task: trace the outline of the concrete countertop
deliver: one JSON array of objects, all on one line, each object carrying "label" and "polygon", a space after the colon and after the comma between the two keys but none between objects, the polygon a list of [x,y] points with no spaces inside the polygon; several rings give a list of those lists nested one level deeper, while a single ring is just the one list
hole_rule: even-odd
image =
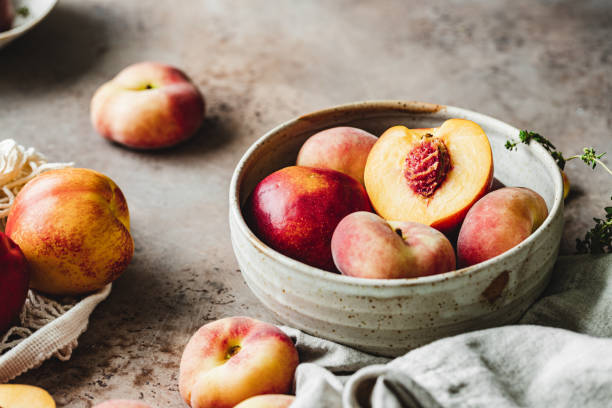
[{"label": "concrete countertop", "polygon": [[[462,0],[273,2],[262,0],[240,1],[186,1],[62,0],[48,18],[30,33],[0,52],[0,138],[13,138],[23,145],[36,147],[52,161],[75,161],[78,166],[100,170],[116,181],[129,201],[136,252],[131,266],[115,284],[110,297],[97,308],[70,361],[51,360],[14,381],[41,386],[50,391],[60,407],[87,407],[110,398],[141,398],[159,407],[183,407],[178,391],[178,365],[183,348],[195,329],[211,320],[230,315],[246,315],[272,321],[272,317],[248,290],[241,276],[231,248],[227,218],[228,185],[233,168],[248,146],[267,130],[299,114],[351,101],[382,99],[420,100],[469,108],[546,135],[564,154],[579,153],[584,145],[612,153],[612,4],[607,1],[516,1]],[[204,126],[193,139],[171,150],[159,152],[134,152],[106,142],[94,132],[89,121],[89,101],[95,89],[125,66],[145,59],[175,64],[187,72],[206,95],[209,108]],[[612,193],[612,178],[600,169],[593,171],[575,160],[566,167],[574,189],[566,204],[566,226],[561,252],[573,253],[575,238],[583,236],[595,216],[601,217]]]}]

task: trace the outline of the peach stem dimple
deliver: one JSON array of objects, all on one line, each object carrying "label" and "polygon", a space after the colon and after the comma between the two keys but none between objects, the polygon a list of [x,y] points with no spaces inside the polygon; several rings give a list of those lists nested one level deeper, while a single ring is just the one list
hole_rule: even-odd
[{"label": "peach stem dimple", "polygon": [[241,349],[240,345],[235,345],[231,347],[230,347],[226,353],[226,357],[225,355],[226,360],[228,360],[238,353]]}]

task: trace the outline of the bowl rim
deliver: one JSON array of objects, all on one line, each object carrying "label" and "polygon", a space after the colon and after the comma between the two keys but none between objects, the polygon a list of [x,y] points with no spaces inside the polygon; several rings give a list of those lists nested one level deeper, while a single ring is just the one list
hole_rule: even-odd
[{"label": "bowl rim", "polygon": [[55,7],[59,0],[48,0],[48,4],[46,8],[39,14],[35,17],[27,21],[23,24],[14,27],[8,30],[0,32],[0,40],[10,39],[18,36],[32,28],[45,18],[51,11]]},{"label": "bowl rim", "polygon": [[487,269],[492,265],[512,257],[524,247],[533,244],[554,220],[562,208],[563,181],[560,171],[553,172],[549,169],[558,169],[557,164],[547,151],[539,144],[531,144],[522,147],[529,149],[546,167],[553,179],[554,189],[554,197],[552,206],[547,217],[540,227],[521,243],[501,254],[478,264],[443,273],[414,278],[384,279],[368,279],[348,276],[331,272],[311,266],[282,254],[267,245],[256,236],[247,225],[241,210],[239,193],[245,167],[253,153],[266,143],[275,134],[308,118],[324,117],[346,111],[393,111],[424,115],[431,115],[441,111],[452,117],[469,119],[479,124],[485,123],[519,135],[518,129],[498,119],[473,111],[453,106],[414,101],[394,100],[373,100],[344,104],[320,110],[288,120],[268,131],[251,145],[241,158],[234,170],[230,184],[229,195],[230,219],[233,216],[239,230],[257,250],[287,267],[324,282],[364,287],[384,287],[391,288],[426,285],[449,280],[461,276],[468,276]]}]

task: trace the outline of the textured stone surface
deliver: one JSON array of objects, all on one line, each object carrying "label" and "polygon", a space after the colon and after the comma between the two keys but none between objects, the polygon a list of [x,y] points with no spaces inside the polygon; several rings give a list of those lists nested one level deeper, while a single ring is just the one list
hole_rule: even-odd
[{"label": "textured stone surface", "polygon": [[[479,111],[548,136],[564,153],[578,153],[585,144],[612,153],[612,4],[607,1],[452,1],[438,0],[366,2],[349,0],[296,2],[242,1],[182,1],[62,0],[46,21],[0,53],[0,138],[13,137],[23,145],[34,146],[55,161],[74,160],[77,165],[102,171],[119,183],[129,202],[136,248],[134,261],[103,304],[94,312],[88,329],[69,363],[53,360],[15,380],[48,388],[60,406],[83,408],[110,398],[142,398],[161,407],[181,407],[177,384],[179,357],[189,337],[200,325],[220,317],[241,314],[273,320],[245,286],[232,253],[227,222],[227,195],[232,169],[248,146],[268,129],[296,115],[345,102],[370,99],[410,99],[455,105]],[[108,143],[95,134],[89,123],[89,101],[96,88],[129,63],[154,59],[182,67],[207,95],[208,119],[194,139],[176,148],[153,153],[131,151]],[[582,235],[594,216],[601,216],[612,192],[612,177],[573,161],[566,167],[574,189],[567,203],[563,253],[573,252],[575,238]]]}]

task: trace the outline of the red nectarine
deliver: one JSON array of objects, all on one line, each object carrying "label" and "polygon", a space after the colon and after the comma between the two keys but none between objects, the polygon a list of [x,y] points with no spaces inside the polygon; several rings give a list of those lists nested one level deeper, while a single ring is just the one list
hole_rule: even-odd
[{"label": "red nectarine", "polygon": [[19,247],[6,235],[0,231],[0,338],[20,314],[27,296],[29,284],[29,274],[26,259]]},{"label": "red nectarine", "polygon": [[330,271],[335,271],[330,245],[333,231],[343,217],[355,211],[369,211],[371,207],[364,187],[354,178],[334,170],[292,166],[272,173],[265,178],[256,186],[244,208],[244,213],[248,223],[258,237],[269,246],[285,255],[310,265]]}]

